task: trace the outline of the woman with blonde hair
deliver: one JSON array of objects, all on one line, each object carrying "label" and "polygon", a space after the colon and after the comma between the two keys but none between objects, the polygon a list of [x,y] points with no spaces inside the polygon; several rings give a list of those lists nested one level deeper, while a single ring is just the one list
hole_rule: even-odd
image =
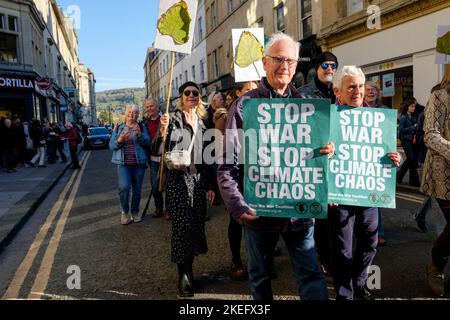
[{"label": "woman with blonde hair", "polygon": [[[423,179],[421,188],[423,193],[436,199],[446,220],[446,226],[435,242],[432,249],[432,258],[426,267],[428,283],[434,294],[442,297],[445,293],[445,281],[444,270],[450,255],[450,63],[446,68],[446,72],[439,88],[432,93],[425,112],[424,130],[425,134],[424,140],[428,150],[427,156],[424,165]],[[449,283],[447,278],[447,294],[450,293]]]},{"label": "woman with blonde hair", "polygon": [[153,148],[158,149],[163,141],[162,137],[166,137],[166,153],[182,149],[190,154],[191,160],[190,165],[185,167],[175,163],[171,163],[166,191],[167,210],[172,214],[171,261],[177,264],[179,274],[178,289],[179,298],[192,297],[194,293],[194,280],[192,267],[195,256],[208,253],[207,243],[205,231],[205,219],[207,211],[207,199],[211,204],[214,199],[213,184],[214,178],[211,170],[212,166],[205,164],[202,155],[206,146],[203,142],[202,136],[208,128],[206,123],[208,115],[200,98],[200,88],[195,82],[187,82],[179,88],[180,104],[177,110],[172,115],[166,114],[161,117],[159,136],[153,142]]}]

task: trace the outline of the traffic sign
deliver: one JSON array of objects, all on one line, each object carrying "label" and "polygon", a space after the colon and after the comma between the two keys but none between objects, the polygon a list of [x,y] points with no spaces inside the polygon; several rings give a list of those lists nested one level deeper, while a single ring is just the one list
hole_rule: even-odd
[{"label": "traffic sign", "polygon": [[51,83],[49,79],[47,78],[40,78],[42,79],[38,80],[37,84],[40,89],[46,91],[44,90],[49,90],[51,86]]}]

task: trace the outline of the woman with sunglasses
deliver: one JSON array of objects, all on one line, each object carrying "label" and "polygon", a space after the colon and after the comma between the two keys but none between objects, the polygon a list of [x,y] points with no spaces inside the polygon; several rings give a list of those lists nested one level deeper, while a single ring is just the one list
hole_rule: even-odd
[{"label": "woman with sunglasses", "polygon": [[192,297],[194,294],[194,288],[193,265],[194,257],[200,254],[206,254],[208,249],[205,231],[205,218],[207,211],[207,201],[213,202],[215,194],[212,190],[214,178],[211,171],[211,166],[204,164],[202,155],[206,145],[201,138],[207,129],[207,113],[203,103],[200,98],[200,88],[195,82],[187,82],[179,88],[180,98],[180,103],[177,110],[172,115],[166,114],[161,117],[159,137],[154,141],[154,147],[158,148],[163,141],[162,137],[166,137],[166,152],[182,149],[189,150],[193,138],[194,140],[191,155],[191,165],[187,167],[174,166],[169,172],[166,195],[168,210],[172,215],[171,261],[177,264],[179,274],[178,289],[179,298]]}]

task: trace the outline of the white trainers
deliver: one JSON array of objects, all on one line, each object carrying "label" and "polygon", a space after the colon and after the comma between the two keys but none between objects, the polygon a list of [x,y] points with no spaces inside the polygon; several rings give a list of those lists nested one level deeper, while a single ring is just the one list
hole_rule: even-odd
[{"label": "white trainers", "polygon": [[136,213],[138,214],[132,214],[132,219],[134,222],[135,223],[140,223],[142,220],[142,214],[140,213]]},{"label": "white trainers", "polygon": [[127,225],[131,223],[132,221],[131,215],[129,214],[121,214],[121,224],[123,225]]}]

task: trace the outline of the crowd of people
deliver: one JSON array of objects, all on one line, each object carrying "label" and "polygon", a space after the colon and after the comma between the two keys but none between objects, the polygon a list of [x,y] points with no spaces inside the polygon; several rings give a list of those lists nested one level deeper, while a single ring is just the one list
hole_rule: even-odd
[{"label": "crowd of people", "polygon": [[9,175],[17,172],[19,168],[24,167],[35,168],[33,167],[43,168],[58,162],[64,163],[68,162],[64,149],[67,141],[70,146],[73,166],[72,169],[79,169],[78,159],[76,152],[72,152],[73,146],[77,147],[81,142],[81,135],[79,126],[68,123],[64,126],[55,122],[51,123],[46,119],[42,120],[32,119],[24,122],[18,117],[0,118],[0,168],[3,168]]},{"label": "crowd of people", "polygon": [[[197,286],[194,274],[194,261],[197,256],[208,252],[206,229],[208,206],[222,202],[229,217],[228,234],[231,277],[236,280],[249,281],[250,291],[255,300],[272,300],[273,259],[279,240],[283,239],[291,260],[300,298],[304,300],[329,300],[326,277],[333,280],[337,300],[374,300],[375,296],[367,286],[368,270],[374,260],[378,247],[385,244],[381,208],[329,204],[327,219],[299,219],[259,217],[246,201],[243,194],[244,165],[238,161],[241,147],[237,130],[242,129],[244,102],[249,99],[328,99],[331,103],[353,107],[392,108],[383,103],[382,91],[376,82],[367,81],[363,71],[355,66],[339,66],[338,58],[332,52],[323,52],[314,59],[315,76],[311,82],[297,89],[292,83],[299,59],[299,44],[286,34],[278,33],[270,38],[266,46],[263,61],[266,76],[259,81],[237,83],[234,89],[226,92],[213,91],[204,103],[199,84],[189,81],[179,87],[179,102],[175,111],[169,114],[162,114],[157,102],[151,98],[145,100],[145,121],[139,121],[140,109],[134,105],[125,106],[125,122],[114,127],[109,146],[112,151],[112,163],[117,165],[120,221],[123,226],[141,222],[143,218],[140,206],[146,168],[150,168],[151,195],[154,200],[153,218],[163,217],[171,223],[172,229],[170,258],[178,270],[178,294],[181,299],[194,296]],[[404,152],[404,160],[395,149],[386,154],[398,168],[397,183],[401,184],[409,171],[409,185],[420,188],[426,197],[415,218],[420,232],[427,232],[424,213],[435,198],[446,221],[446,225],[431,249],[431,258],[426,267],[428,285],[436,296],[441,297],[450,293],[450,283],[444,272],[450,252],[450,67],[447,66],[444,78],[432,90],[426,107],[421,105],[412,96],[402,103],[398,121],[398,137]],[[59,162],[67,164],[68,158],[64,150],[67,142],[74,170],[80,169],[77,152],[87,127],[68,122],[64,125],[33,119],[24,122],[18,117],[0,118],[0,169],[9,174],[15,174],[21,167],[42,168]],[[202,157],[211,145],[202,139],[208,129],[215,129],[212,142],[214,147],[213,158],[224,160],[212,163]],[[335,145],[331,141],[319,151],[333,158],[335,151]],[[168,162],[169,154],[182,164]],[[246,260],[241,255],[242,245],[246,250]],[[162,169],[166,171],[159,183]],[[231,150],[224,145],[234,145]]]}]

